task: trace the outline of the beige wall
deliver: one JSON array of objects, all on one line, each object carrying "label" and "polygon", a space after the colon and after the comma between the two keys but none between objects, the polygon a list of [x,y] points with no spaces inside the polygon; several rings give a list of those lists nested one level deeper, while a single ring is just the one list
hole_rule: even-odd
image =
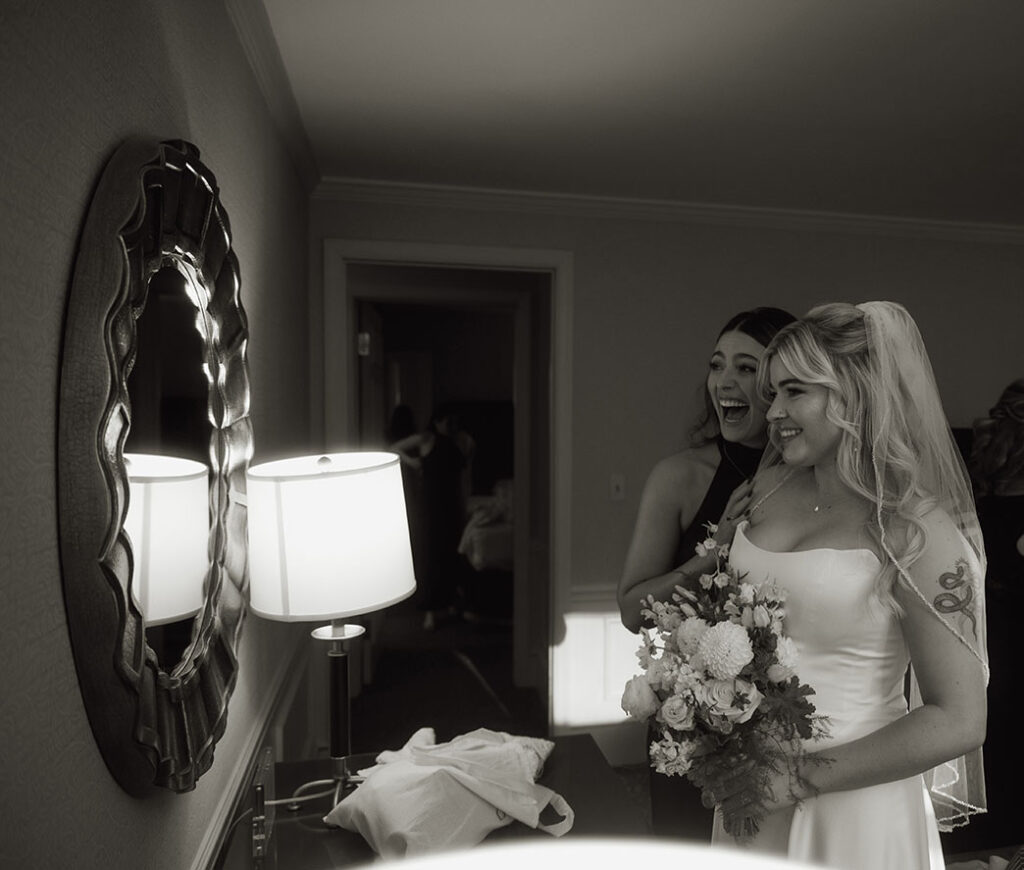
[{"label": "beige wall", "polygon": [[[316,309],[322,296],[323,239],[341,238],[564,250],[573,253],[572,371],[571,420],[571,578],[559,578],[559,584],[603,586],[617,581],[644,480],[655,460],[681,446],[717,329],[737,310],[771,303],[801,314],[819,301],[891,299],[905,303],[915,316],[931,352],[937,377],[953,425],[967,425],[992,404],[1005,384],[1024,373],[1020,336],[1024,318],[1024,246],[1012,244],[845,231],[838,220],[831,229],[784,229],[573,215],[513,208],[484,210],[313,198],[310,223],[311,305]],[[626,499],[614,502],[609,499],[609,476],[614,471],[626,475]],[[314,367],[323,352],[313,338]]]},{"label": "beige wall", "polygon": [[216,175],[231,222],[242,278],[242,297],[251,325],[252,411],[258,457],[303,446],[308,440],[308,404],[300,385],[306,376],[306,192],[275,133],[261,95],[222,3],[203,0],[170,3],[130,0],[81,3],[52,0],[5,0],[0,15],[0,407],[0,456],[4,457],[0,495],[0,681],[3,697],[0,718],[0,867],[191,867],[230,774],[265,702],[268,677],[301,630],[249,618],[242,633],[239,681],[213,767],[192,793],[135,800],[120,791],[100,758],[81,704],[65,621],[59,571],[55,495],[55,429],[62,323],[77,239],[95,180],[114,147],[129,134],[191,140]]}]

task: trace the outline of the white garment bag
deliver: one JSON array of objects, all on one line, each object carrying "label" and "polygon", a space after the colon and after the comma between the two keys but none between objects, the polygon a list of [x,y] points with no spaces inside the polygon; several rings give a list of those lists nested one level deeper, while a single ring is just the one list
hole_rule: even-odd
[{"label": "white garment bag", "polygon": [[[388,859],[475,846],[493,831],[517,821],[557,837],[571,830],[575,816],[562,796],[535,782],[555,744],[550,741],[479,729],[437,745],[431,728],[419,729],[401,750],[380,753],[376,765],[359,772],[366,779],[325,817],[325,823],[360,833],[377,854]],[[562,819],[550,824],[539,821],[542,813],[549,805]]]}]

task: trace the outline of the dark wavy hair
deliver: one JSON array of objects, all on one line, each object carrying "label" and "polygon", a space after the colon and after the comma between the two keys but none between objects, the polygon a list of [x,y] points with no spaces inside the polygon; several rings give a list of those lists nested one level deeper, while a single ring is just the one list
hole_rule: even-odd
[{"label": "dark wavy hair", "polygon": [[986,416],[974,421],[972,446],[968,467],[977,495],[1000,494],[1012,488],[1019,488],[1024,482],[1024,378],[1019,378],[1005,388],[997,403]]},{"label": "dark wavy hair", "polygon": [[[774,307],[762,306],[749,310],[740,312],[729,319],[716,336],[716,342],[725,334],[732,331],[740,332],[749,336],[765,347],[783,327],[795,321],[796,317],[787,311]],[[690,442],[692,446],[700,446],[716,439],[720,433],[717,414],[712,400],[708,392],[705,378],[698,390],[703,399],[703,407],[695,423],[690,430]]]}]

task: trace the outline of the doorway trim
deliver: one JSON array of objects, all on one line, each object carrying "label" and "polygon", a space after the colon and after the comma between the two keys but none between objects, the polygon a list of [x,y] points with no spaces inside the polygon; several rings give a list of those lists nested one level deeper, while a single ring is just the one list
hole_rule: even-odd
[{"label": "doorway trim", "polygon": [[356,443],[357,414],[353,336],[355,305],[347,280],[347,265],[358,263],[481,269],[542,271],[551,273],[550,424],[549,445],[551,509],[550,546],[550,610],[547,664],[548,708],[549,722],[552,714],[552,683],[553,627],[562,614],[571,583],[571,410],[573,253],[561,250],[516,248],[332,238],[324,239],[323,286],[323,442],[328,451]]}]

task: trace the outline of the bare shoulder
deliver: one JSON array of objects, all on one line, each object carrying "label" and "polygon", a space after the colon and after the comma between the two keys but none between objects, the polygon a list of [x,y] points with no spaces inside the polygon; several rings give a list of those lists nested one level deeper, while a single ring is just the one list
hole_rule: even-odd
[{"label": "bare shoulder", "polygon": [[951,516],[942,508],[935,508],[922,515],[926,538],[926,544],[917,563],[923,570],[947,570],[950,565],[966,559],[971,553],[970,547]]},{"label": "bare shoulder", "polygon": [[671,511],[676,514],[681,528],[687,528],[708,489],[718,465],[719,457],[716,445],[711,444],[698,447],[688,448],[660,460],[651,471],[644,490],[644,501],[661,511]]},{"label": "bare shoulder", "polygon": [[685,449],[662,459],[657,463],[651,473],[650,479],[675,491],[691,491],[699,488],[703,492],[710,484],[719,463],[718,448],[713,444]]}]

